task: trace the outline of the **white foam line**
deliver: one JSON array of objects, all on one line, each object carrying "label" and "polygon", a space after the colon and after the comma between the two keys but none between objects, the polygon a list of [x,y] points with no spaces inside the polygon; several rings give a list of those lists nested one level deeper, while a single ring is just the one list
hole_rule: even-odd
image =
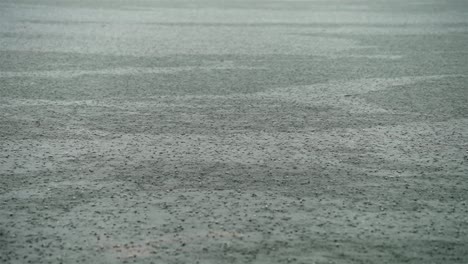
[{"label": "white foam line", "polygon": [[373,55],[364,55],[352,54],[350,55],[331,55],[327,57],[334,58],[358,58],[377,59],[398,60],[403,58],[403,56],[399,55],[385,55],[381,54]]},{"label": "white foam line", "polygon": [[6,71],[0,72],[0,78],[15,78],[19,77],[42,78],[74,78],[86,75],[130,75],[153,74],[172,74],[186,71],[199,70],[207,71],[216,70],[244,70],[263,69],[257,67],[235,66],[210,66],[188,67],[169,67],[147,68],[116,68],[110,69],[88,70],[67,70],[37,71],[18,72],[10,71]]}]

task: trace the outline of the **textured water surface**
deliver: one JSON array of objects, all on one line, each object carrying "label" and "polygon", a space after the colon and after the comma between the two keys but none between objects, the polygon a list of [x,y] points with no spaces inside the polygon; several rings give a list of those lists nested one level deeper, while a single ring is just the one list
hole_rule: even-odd
[{"label": "textured water surface", "polygon": [[221,0],[62,0],[0,0],[0,263],[398,263],[468,263],[468,103],[468,2],[460,0],[373,1],[369,0],[294,1],[284,0],[225,1]]}]

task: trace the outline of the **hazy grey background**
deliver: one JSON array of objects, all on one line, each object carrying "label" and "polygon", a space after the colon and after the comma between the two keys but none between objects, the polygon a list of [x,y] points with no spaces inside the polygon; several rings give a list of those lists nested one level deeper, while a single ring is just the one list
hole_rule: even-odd
[{"label": "hazy grey background", "polygon": [[150,263],[410,263],[468,263],[468,183],[468,75],[468,2],[463,0],[386,1],[356,0],[306,1],[266,0],[245,1],[201,0],[188,1],[73,0],[1,0],[0,5],[0,263],[106,263],[127,262]]}]

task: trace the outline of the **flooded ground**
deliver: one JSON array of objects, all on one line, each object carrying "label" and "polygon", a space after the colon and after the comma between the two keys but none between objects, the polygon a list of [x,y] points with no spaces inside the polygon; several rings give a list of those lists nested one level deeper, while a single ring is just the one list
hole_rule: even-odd
[{"label": "flooded ground", "polygon": [[468,3],[462,0],[373,1],[369,0],[296,1],[136,0],[62,1],[0,0],[0,262],[5,263],[331,263],[468,263]]}]

